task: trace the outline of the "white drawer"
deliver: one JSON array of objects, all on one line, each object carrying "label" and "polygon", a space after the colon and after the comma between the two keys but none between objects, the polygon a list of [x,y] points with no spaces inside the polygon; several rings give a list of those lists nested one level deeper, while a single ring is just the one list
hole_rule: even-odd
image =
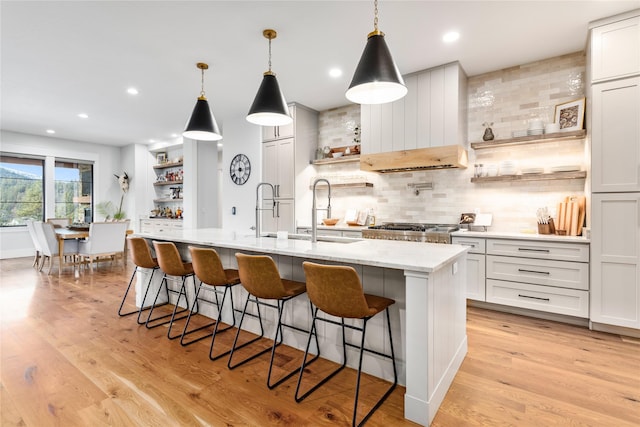
[{"label": "white drawer", "polygon": [[586,318],[589,316],[589,295],[588,291],[550,287],[531,284],[509,282],[497,280],[488,279],[486,283],[486,301],[488,302],[560,314]]},{"label": "white drawer", "polygon": [[496,239],[487,239],[486,253],[492,255],[498,255],[524,257],[530,258],[549,259],[582,262],[589,262],[589,245],[577,243],[549,242],[518,240]]},{"label": "white drawer", "polygon": [[531,283],[548,286],[556,286],[564,288],[574,289],[589,290],[589,271],[588,264],[572,262],[521,258],[487,255],[486,266],[487,278],[517,282]]},{"label": "white drawer", "polygon": [[343,237],[356,238],[362,238],[362,232],[360,231],[343,231],[342,234]]},{"label": "white drawer", "polygon": [[469,253],[477,253],[484,254],[486,247],[486,241],[484,238],[468,237],[463,237],[453,236],[452,239],[452,243],[470,247]]},{"label": "white drawer", "polygon": [[183,223],[180,221],[170,221],[167,225],[169,228],[174,229],[182,229],[183,227]]}]

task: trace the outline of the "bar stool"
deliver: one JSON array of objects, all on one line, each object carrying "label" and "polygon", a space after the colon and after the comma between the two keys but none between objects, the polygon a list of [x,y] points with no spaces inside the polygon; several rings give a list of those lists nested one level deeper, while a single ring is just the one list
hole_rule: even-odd
[{"label": "bar stool", "polygon": [[[240,253],[236,253],[240,279],[242,285],[248,293],[236,335],[228,361],[228,369],[233,369],[267,352],[269,348],[264,349],[234,364],[232,360],[235,351],[252,343],[264,337],[264,331],[260,309],[260,305],[276,308],[278,312],[278,320],[276,328],[276,332],[271,349],[271,356],[267,380],[267,386],[271,390],[298,372],[298,368],[290,372],[272,384],[271,379],[275,350],[283,342],[283,326],[291,329],[306,333],[311,332],[293,325],[283,324],[282,319],[285,302],[305,293],[306,289],[305,283],[285,279],[281,279],[276,265],[271,257],[262,255],[248,255]],[[256,304],[261,332],[259,336],[248,341],[241,345],[237,346],[238,339],[249,302]],[[263,299],[276,300],[276,305],[261,301]],[[308,361],[307,365],[317,360],[318,354],[312,360]],[[316,338],[316,348],[319,348],[316,334],[312,333]]]},{"label": "bar stool", "polygon": [[[214,357],[213,352],[214,344],[217,333],[227,331],[235,326],[235,312],[232,291],[233,287],[240,283],[238,270],[232,269],[224,269],[218,254],[214,249],[189,246],[195,276],[201,281],[197,289],[194,301],[183,330],[180,343],[184,346],[191,344],[212,336],[209,357],[212,361],[230,353],[231,349]],[[218,315],[216,320],[189,331],[188,328],[192,315],[196,313],[196,308],[200,301],[217,306]],[[219,329],[224,305],[228,293],[229,293],[233,323],[229,326]],[[214,326],[211,332],[189,341],[184,340],[188,335]],[[210,300],[200,295],[203,289],[214,292],[215,300]],[[220,303],[218,295],[222,293],[222,300]],[[218,287],[223,287],[224,291],[219,290]]]},{"label": "bar stool", "polygon": [[[189,262],[183,262],[177,248],[173,242],[165,242],[153,241],[153,243],[159,266],[164,272],[161,284],[157,292],[150,312],[145,325],[149,329],[168,324],[167,337],[171,340],[178,338],[182,334],[170,335],[174,322],[185,319],[187,315],[180,317],[175,316],[190,311],[190,306],[187,296],[185,283],[187,278],[191,277],[193,281],[194,274],[193,265]],[[154,318],[152,318],[152,314],[163,286],[163,284],[166,291],[167,301],[169,298],[169,293],[178,294],[172,313]],[[176,282],[181,279],[181,284],[179,292],[170,288],[168,282],[172,280]],[[184,296],[186,308],[178,310],[181,297]],[[151,323],[171,316],[169,320],[151,325]],[[194,291],[195,289],[195,279],[194,282]]]},{"label": "bar stool", "polygon": [[[314,307],[311,331],[316,330],[316,320],[322,321],[341,326],[343,347],[343,364],[303,394],[299,395],[303,374],[306,367],[305,361],[308,353],[311,340],[311,332],[308,339],[302,366],[301,365],[295,396],[295,401],[300,402],[342,370],[347,364],[346,345],[360,350],[353,412],[352,425],[356,427],[356,421],[363,356],[364,351],[392,360],[394,380],[392,385],[365,416],[358,425],[363,425],[373,413],[386,399],[397,385],[397,372],[392,339],[391,326],[389,316],[389,306],[395,304],[394,300],[384,297],[365,294],[359,277],[353,267],[323,265],[304,261],[303,266],[306,276],[308,296]],[[386,311],[387,325],[389,336],[390,354],[386,354],[364,347],[367,322],[374,316],[382,311]],[[361,342],[359,346],[345,342],[345,327],[362,332]],[[345,319],[363,319],[362,327],[345,324]],[[318,317],[318,310],[333,316],[341,318],[340,322],[324,317]]]},{"label": "bar stool", "polygon": [[[127,316],[133,314],[138,313],[137,321],[138,325],[146,322],[139,319],[142,312],[150,309],[152,307],[143,308],[155,271],[159,269],[157,259],[153,258],[149,246],[144,238],[136,237],[129,237],[127,240],[128,249],[135,267],[130,280],[123,297],[118,312],[118,316]],[[145,270],[151,270],[150,276],[145,288],[144,295],[139,309],[122,314],[122,310],[132,284],[137,272]]]}]

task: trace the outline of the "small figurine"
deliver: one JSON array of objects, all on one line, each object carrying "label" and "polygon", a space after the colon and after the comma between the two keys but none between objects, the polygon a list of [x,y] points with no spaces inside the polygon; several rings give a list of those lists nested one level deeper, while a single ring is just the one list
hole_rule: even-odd
[{"label": "small figurine", "polygon": [[494,139],[494,135],[492,130],[491,127],[493,124],[493,122],[484,122],[483,125],[486,128],[483,136],[483,140],[485,141],[489,141]]}]

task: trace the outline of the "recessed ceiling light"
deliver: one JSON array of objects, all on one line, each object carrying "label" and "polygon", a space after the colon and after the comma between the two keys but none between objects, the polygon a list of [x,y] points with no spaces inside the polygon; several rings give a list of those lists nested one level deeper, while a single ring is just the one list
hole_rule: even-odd
[{"label": "recessed ceiling light", "polygon": [[170,136],[173,138],[177,138],[179,135],[175,133],[172,133]]},{"label": "recessed ceiling light", "polygon": [[337,68],[333,68],[329,70],[329,75],[334,78],[338,78],[338,77],[342,76],[343,72],[341,69]]},{"label": "recessed ceiling light", "polygon": [[137,95],[139,93],[137,89],[133,87],[131,87],[127,89],[127,93],[131,95]]},{"label": "recessed ceiling light", "polygon": [[149,139],[149,143],[154,143],[157,142],[153,139]]},{"label": "recessed ceiling light", "polygon": [[447,33],[442,37],[443,42],[447,43],[451,43],[458,40],[460,36],[461,35],[457,32],[455,31],[451,31]]},{"label": "recessed ceiling light", "polygon": [[77,115],[79,118],[86,119],[89,117],[88,114],[84,113],[80,113]]},{"label": "recessed ceiling light", "polygon": [[51,134],[55,134],[55,130],[49,129],[48,130],[47,128],[46,133]]}]

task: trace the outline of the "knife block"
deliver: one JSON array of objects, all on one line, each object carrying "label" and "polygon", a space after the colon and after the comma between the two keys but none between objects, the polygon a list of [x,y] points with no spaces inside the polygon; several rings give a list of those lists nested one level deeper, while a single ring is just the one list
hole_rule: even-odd
[{"label": "knife block", "polygon": [[542,224],[538,223],[538,234],[555,234],[556,230],[554,224],[553,219],[549,219],[549,222],[546,224]]}]

